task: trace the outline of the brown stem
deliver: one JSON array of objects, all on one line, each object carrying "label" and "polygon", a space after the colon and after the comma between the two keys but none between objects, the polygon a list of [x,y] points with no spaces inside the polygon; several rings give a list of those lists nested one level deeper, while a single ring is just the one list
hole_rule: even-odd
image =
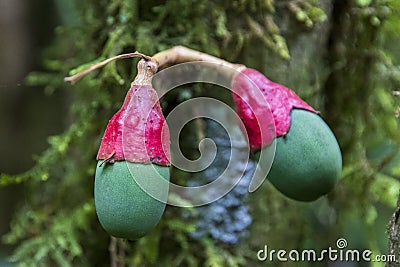
[{"label": "brown stem", "polygon": [[215,69],[228,77],[232,75],[232,71],[228,71],[230,69],[240,70],[246,67],[241,64],[234,64],[214,56],[182,46],[176,46],[169,49],[165,50],[153,55],[153,60],[157,61],[159,69],[161,69],[173,65],[181,63],[199,61],[214,63],[224,68],[217,68]]},{"label": "brown stem", "polygon": [[236,65],[229,62],[221,59],[217,57],[198,51],[182,46],[176,46],[169,49],[160,52],[156,54],[151,58],[155,59],[158,63],[160,69],[161,68],[167,65],[172,65],[186,62],[199,61],[205,61],[219,64],[220,65],[226,66],[234,68]]},{"label": "brown stem", "polygon": [[119,262],[119,266],[117,267],[125,267],[125,240],[121,238],[119,238],[118,241],[119,250],[118,254]]},{"label": "brown stem", "polygon": [[217,57],[182,46],[177,46],[160,52],[151,57],[138,52],[123,54],[115,56],[93,65],[86,69],[72,76],[64,78],[65,83],[66,82],[74,83],[85,75],[115,60],[126,58],[139,57],[143,59],[138,65],[138,74],[141,73],[141,75],[138,75],[133,84],[138,85],[146,85],[151,84],[151,78],[159,68],[164,68],[168,66],[187,62],[202,61],[216,64],[215,69],[219,72],[227,77],[231,77],[233,73],[232,69],[239,71],[246,68],[244,65],[231,63]]},{"label": "brown stem", "polygon": [[109,246],[110,258],[110,266],[113,267],[125,267],[125,261],[124,263],[125,253],[125,243],[124,239],[120,238],[116,238],[112,236],[111,237]]},{"label": "brown stem", "polygon": [[113,267],[118,267],[118,263],[117,248],[117,238],[111,236],[109,247],[110,259],[110,266]]},{"label": "brown stem", "polygon": [[148,61],[152,58],[148,56],[143,54],[136,51],[137,52],[118,55],[107,59],[99,63],[95,64],[84,70],[74,75],[69,77],[65,77],[64,80],[66,82],[74,83],[85,75],[91,72],[96,69],[100,68],[109,63],[115,60],[127,58],[138,57],[140,57]]}]

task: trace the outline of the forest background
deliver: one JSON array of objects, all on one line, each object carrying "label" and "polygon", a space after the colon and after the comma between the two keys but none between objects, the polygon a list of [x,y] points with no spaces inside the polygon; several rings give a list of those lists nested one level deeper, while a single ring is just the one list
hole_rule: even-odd
[{"label": "forest background", "polygon": [[[384,266],[376,262],[345,263],[297,263],[259,262],[255,253],[267,244],[274,248],[296,249],[313,248],[318,250],[335,245],[338,238],[346,238],[350,248],[373,250],[374,255],[388,255],[390,220],[396,211],[400,185],[399,121],[400,51],[400,2],[395,0],[282,0],[190,1],[58,0],[14,1],[0,0],[0,174],[0,251],[1,265],[8,265],[6,258],[10,257],[21,266],[108,266],[110,237],[101,229],[96,217],[93,199],[95,157],[102,134],[108,120],[121,104],[128,85],[135,75],[135,61],[127,60],[113,64],[72,86],[64,83],[63,79],[71,70],[85,63],[136,50],[150,55],[176,45],[184,45],[259,70],[272,80],[292,89],[318,110],[335,133],[343,153],[343,174],[333,193],[312,203],[300,203],[284,197],[267,182],[257,191],[247,196],[237,195],[251,222],[235,242],[228,242],[211,231],[229,233],[228,224],[217,225],[204,215],[213,211],[168,207],[161,222],[152,233],[139,241],[121,243],[125,254],[121,256],[127,266],[266,266]],[[162,98],[163,110],[167,113],[180,103],[191,97],[208,96],[229,102],[227,92],[197,85],[189,85]],[[189,122],[181,139],[182,150],[190,159],[198,156],[198,131],[210,137],[221,136],[223,130],[205,120],[202,126]],[[239,221],[238,208],[227,202],[223,205],[225,220]],[[200,178],[178,170],[173,170],[176,182],[187,183]],[[398,253],[398,236],[394,240],[394,252]],[[212,167],[218,170],[224,163],[217,163]],[[199,222],[206,223],[211,228],[205,229]],[[203,172],[201,179],[212,179]],[[203,228],[198,239],[194,233]]]}]

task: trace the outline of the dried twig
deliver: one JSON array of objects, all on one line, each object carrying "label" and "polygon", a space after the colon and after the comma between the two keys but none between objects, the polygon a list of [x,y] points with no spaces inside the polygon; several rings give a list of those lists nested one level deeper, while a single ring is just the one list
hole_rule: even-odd
[{"label": "dried twig", "polygon": [[69,77],[65,77],[64,80],[66,82],[74,83],[85,75],[97,69],[102,67],[111,62],[115,60],[127,58],[138,57],[140,57],[147,60],[151,60],[151,57],[148,56],[143,54],[136,51],[137,52],[131,53],[123,54],[112,57],[105,60],[96,64],[91,65],[90,67],[74,75]]}]

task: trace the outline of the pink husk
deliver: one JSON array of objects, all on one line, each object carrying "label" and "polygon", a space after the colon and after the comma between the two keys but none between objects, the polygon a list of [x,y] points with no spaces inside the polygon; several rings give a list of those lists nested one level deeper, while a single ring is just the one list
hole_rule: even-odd
[{"label": "pink husk", "polygon": [[170,147],[169,130],[164,117],[159,103],[157,94],[153,88],[149,85],[132,85],[120,110],[110,119],[105,132],[98,152],[97,159],[109,160],[124,160],[146,164],[153,163],[166,166],[170,165],[169,159],[170,157]]},{"label": "pink husk", "polygon": [[259,150],[270,144],[274,138],[285,135],[289,130],[291,122],[290,114],[293,108],[303,109],[314,113],[318,113],[314,109],[301,99],[291,90],[279,84],[273,82],[268,79],[261,73],[256,70],[247,67],[234,77],[232,82],[233,96],[237,112],[239,116],[242,120],[249,139],[250,146],[253,151]]}]

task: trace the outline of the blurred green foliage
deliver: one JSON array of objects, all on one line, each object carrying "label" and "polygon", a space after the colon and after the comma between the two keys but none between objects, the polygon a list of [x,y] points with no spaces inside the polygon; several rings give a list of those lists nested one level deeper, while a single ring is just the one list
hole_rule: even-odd
[{"label": "blurred green foliage", "polygon": [[[93,189],[96,153],[107,122],[119,107],[134,76],[136,60],[126,60],[112,64],[84,78],[73,86],[64,84],[63,79],[72,69],[76,72],[93,62],[124,52],[139,51],[150,55],[175,45],[185,45],[232,61],[241,62],[258,69],[278,82],[288,85],[319,109],[336,134],[343,150],[344,165],[343,176],[336,188],[330,195],[312,203],[300,203],[285,198],[267,182],[257,191],[249,196],[253,217],[250,236],[235,247],[217,243],[210,239],[195,241],[188,237],[195,225],[182,219],[183,209],[168,207],[161,222],[151,234],[135,242],[124,242],[125,261],[130,266],[289,266],[289,263],[260,263],[255,254],[267,244],[276,249],[324,248],[334,245],[338,237],[345,237],[351,246],[357,248],[370,248],[376,254],[385,254],[387,242],[385,227],[395,206],[400,187],[400,166],[398,117],[400,98],[392,93],[400,86],[400,49],[400,2],[395,0],[307,1],[242,0],[232,1],[187,1],[65,0],[56,0],[65,23],[57,27],[55,42],[44,51],[43,62],[46,72],[32,72],[27,78],[27,84],[43,86],[46,92],[61,90],[68,91],[70,107],[69,118],[70,126],[63,134],[49,137],[47,150],[36,159],[36,164],[31,170],[15,176],[0,174],[0,187],[22,182],[27,189],[25,202],[21,204],[11,223],[11,230],[1,241],[17,246],[11,258],[19,266],[108,266],[108,236],[101,228],[96,218],[93,201]],[[169,111],[185,97],[172,94],[163,99],[163,107]],[[192,88],[192,95],[211,95],[203,90]],[[190,175],[176,171],[177,179],[184,181]],[[196,146],[191,137],[183,140],[187,147]]]}]

